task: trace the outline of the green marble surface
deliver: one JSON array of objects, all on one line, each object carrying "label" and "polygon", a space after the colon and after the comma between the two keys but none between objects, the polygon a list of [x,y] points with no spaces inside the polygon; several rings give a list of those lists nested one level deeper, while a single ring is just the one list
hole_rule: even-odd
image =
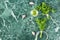
[{"label": "green marble surface", "polygon": [[[37,25],[34,20],[34,17],[31,16],[30,12],[33,8],[34,10],[34,6],[39,4],[43,1],[41,0],[0,0],[0,40],[35,40],[35,35],[32,35],[32,31],[33,32],[37,33],[39,30],[39,29]],[[49,20],[48,26],[45,31],[46,33],[47,31],[48,36],[48,40],[60,40],[60,0],[42,0],[44,1],[51,6],[57,10],[57,12],[55,13],[50,14],[52,18],[52,19]],[[28,4],[31,2],[35,3],[32,5]],[[43,38],[43,40],[44,40],[46,39],[44,37],[46,37],[46,35],[42,35],[44,36]],[[25,16],[24,20],[23,17],[22,19],[23,15],[25,15]],[[42,39],[39,39],[39,36],[38,39],[39,40],[41,40],[42,40]],[[40,13],[41,13],[41,12],[40,11]]]}]

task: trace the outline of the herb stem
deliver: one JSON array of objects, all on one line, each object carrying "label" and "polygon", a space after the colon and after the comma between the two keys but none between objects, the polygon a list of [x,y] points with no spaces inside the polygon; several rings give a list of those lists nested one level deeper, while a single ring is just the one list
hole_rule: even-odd
[{"label": "herb stem", "polygon": [[42,37],[42,35],[43,31],[41,31],[40,36],[41,39]]}]

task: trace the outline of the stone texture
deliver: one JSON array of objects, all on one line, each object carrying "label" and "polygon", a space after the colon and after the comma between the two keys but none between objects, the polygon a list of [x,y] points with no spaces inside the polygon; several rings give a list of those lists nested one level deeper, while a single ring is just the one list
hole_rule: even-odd
[{"label": "stone texture", "polygon": [[[35,33],[40,30],[38,28],[38,27],[34,21],[34,18],[30,15],[30,11],[34,8],[35,5],[37,5],[43,1],[41,0],[36,1],[38,0],[0,0],[0,40],[34,40],[35,38],[36,37],[32,35],[32,31],[36,32]],[[49,36],[48,40],[60,40],[60,4],[59,6],[60,1],[58,0],[51,0],[47,1],[49,0],[43,0],[54,8],[56,8],[57,12],[53,14],[52,13],[50,14],[52,18],[51,21],[50,19],[48,25],[48,26],[45,31],[48,33],[48,38]],[[27,16],[23,19],[22,20],[22,15],[26,15]],[[34,5],[31,5],[28,3],[33,2],[34,2]],[[58,31],[56,32],[57,27],[59,27]],[[52,20],[53,19],[53,22]],[[44,39],[43,38],[43,40],[44,40]]]}]

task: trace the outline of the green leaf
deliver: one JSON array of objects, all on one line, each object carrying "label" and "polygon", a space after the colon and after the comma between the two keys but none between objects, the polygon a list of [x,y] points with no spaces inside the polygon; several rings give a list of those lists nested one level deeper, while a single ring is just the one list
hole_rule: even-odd
[{"label": "green leaf", "polygon": [[45,28],[47,19],[46,18],[38,19],[37,17],[36,22],[39,26],[39,29],[43,31]]}]

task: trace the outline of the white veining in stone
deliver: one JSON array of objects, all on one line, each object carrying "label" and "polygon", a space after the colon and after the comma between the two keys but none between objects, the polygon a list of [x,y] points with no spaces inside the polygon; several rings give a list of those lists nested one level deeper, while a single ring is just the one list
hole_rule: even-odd
[{"label": "white veining in stone", "polygon": [[35,3],[33,2],[29,2],[30,5],[33,5]]},{"label": "white veining in stone", "polygon": [[18,21],[14,13],[12,12],[14,11],[11,11],[11,15],[14,17],[17,22],[18,22]]},{"label": "white veining in stone", "polygon": [[1,37],[0,40],[2,40]]},{"label": "white veining in stone", "polygon": [[1,29],[0,31],[1,33]]},{"label": "white veining in stone", "polygon": [[27,15],[22,15],[22,19],[24,19],[26,16]]},{"label": "white veining in stone", "polygon": [[32,31],[32,35],[35,35],[35,32]]},{"label": "white veining in stone", "polygon": [[60,28],[58,27],[56,27],[55,29],[55,33],[56,31],[57,33]]}]

